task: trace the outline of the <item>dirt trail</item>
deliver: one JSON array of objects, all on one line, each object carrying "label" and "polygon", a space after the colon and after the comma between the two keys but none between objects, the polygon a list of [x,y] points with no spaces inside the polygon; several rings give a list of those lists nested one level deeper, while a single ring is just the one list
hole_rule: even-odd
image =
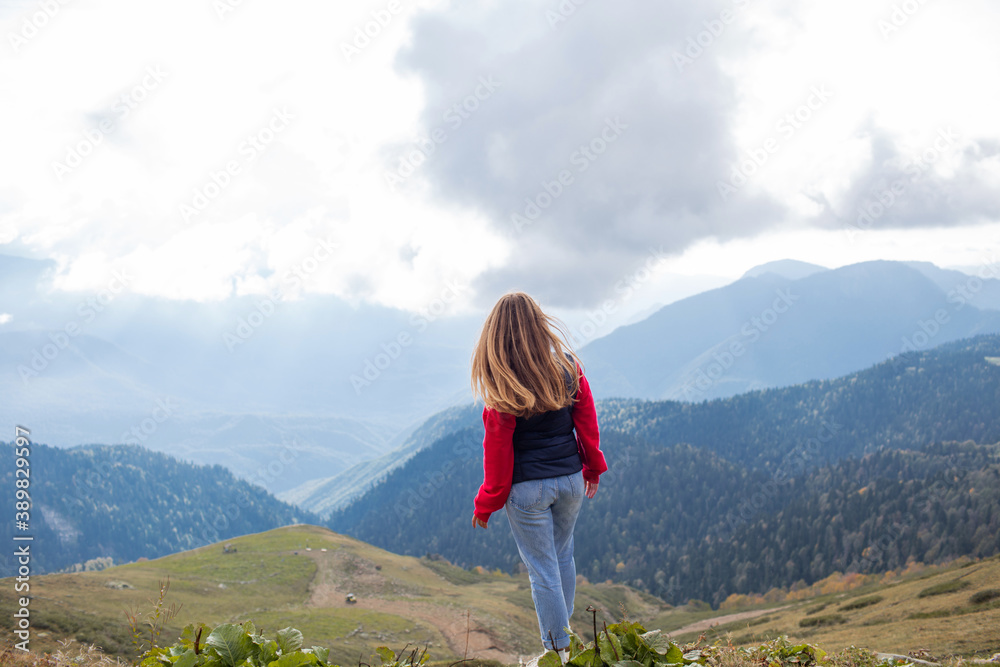
[{"label": "dirt trail", "polygon": [[[522,656],[513,648],[491,634],[489,629],[478,624],[475,615],[468,617],[465,611],[451,610],[439,604],[397,599],[389,600],[363,591],[376,591],[386,587],[387,581],[379,571],[363,569],[352,572],[348,580],[338,570],[338,553],[318,553],[314,551],[305,554],[313,558],[318,567],[306,606],[319,608],[348,607],[392,614],[438,630],[444,637],[451,652],[460,657],[465,656],[497,660],[506,664],[517,664]],[[349,605],[344,599],[349,592],[357,594],[357,602]],[[427,638],[414,633],[412,643],[422,645]]]},{"label": "dirt trail", "polygon": [[694,622],[676,630],[670,632],[671,637],[691,632],[699,632],[710,629],[715,626],[737,621],[750,619],[788,608],[789,604],[782,607],[769,609],[748,611],[730,614]]}]

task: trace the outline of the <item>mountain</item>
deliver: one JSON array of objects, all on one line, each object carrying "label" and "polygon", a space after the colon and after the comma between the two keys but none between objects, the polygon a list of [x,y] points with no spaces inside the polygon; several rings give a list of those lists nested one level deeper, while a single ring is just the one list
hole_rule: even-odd
[{"label": "mountain", "polygon": [[481,411],[470,404],[449,409],[435,415],[407,435],[402,445],[380,457],[356,464],[340,474],[331,477],[317,479],[277,494],[281,500],[306,509],[325,519],[334,511],[346,506],[383,479],[391,472],[402,466],[414,455],[442,436],[465,426],[476,419]]},{"label": "mountain", "polygon": [[[246,295],[208,303],[147,297],[120,289],[132,279],[108,269],[108,287],[95,293],[56,290],[56,263],[0,255],[0,396],[0,419],[29,426],[47,444],[66,447],[87,443],[134,443],[201,463],[219,463],[275,493],[342,473],[353,465],[378,458],[403,442],[400,437],[440,410],[466,400],[468,349],[479,322],[469,318],[443,316],[464,287],[448,283],[423,312],[414,314],[389,308],[353,304],[329,295],[308,295],[302,298]],[[279,469],[281,474],[259,474],[260,470]]]},{"label": "mountain", "polygon": [[[699,403],[599,400],[602,445],[611,466],[593,503],[586,507],[577,528],[577,570],[589,578],[627,582],[674,603],[694,597],[718,604],[733,593],[748,593],[820,579],[838,570],[878,571],[905,564],[908,557],[931,563],[960,555],[987,556],[999,549],[1000,453],[1000,441],[1000,368],[986,359],[1000,356],[1000,336],[984,336],[897,358],[843,378]],[[519,562],[502,512],[493,515],[488,532],[469,534],[472,500],[482,479],[481,426],[470,425],[443,437],[330,518],[330,528],[400,553],[438,552],[456,563],[513,569]],[[899,523],[900,536],[879,560],[864,551]]]},{"label": "mountain", "polygon": [[956,270],[942,269],[929,262],[905,262],[905,264],[919,271],[934,283],[958,304],[968,303],[982,309],[1000,310],[1000,270],[996,263],[986,263],[970,268],[968,273]]},{"label": "mountain", "polygon": [[[81,333],[25,379],[7,378],[3,411],[13,420],[45,438],[46,444],[65,447],[94,442],[137,444],[195,463],[224,465],[241,478],[250,479],[274,493],[313,479],[320,470],[332,475],[356,463],[380,456],[393,447],[394,428],[374,422],[324,415],[210,410],[197,401],[158,390],[163,387],[152,364],[106,340]],[[45,350],[51,339],[44,333],[19,331],[0,334],[0,367],[14,369],[24,362],[23,349]]]},{"label": "mountain", "polygon": [[768,273],[772,273],[790,280],[797,280],[819,272],[829,270],[827,267],[791,259],[785,259],[770,262],[756,266],[750,269],[743,274],[742,278],[748,278],[757,277]]},{"label": "mountain", "polygon": [[[95,559],[110,559],[117,563],[153,558],[240,535],[304,521],[316,522],[317,516],[279,501],[257,486],[238,480],[222,466],[200,466],[181,462],[169,456],[132,445],[92,445],[61,449],[36,442],[29,447],[31,508],[28,531],[15,531],[14,494],[10,492],[3,501],[5,535],[33,535],[31,574],[50,572]],[[15,484],[15,448],[13,443],[0,443],[0,454],[6,462],[0,480],[12,490]],[[17,567],[9,550],[0,557],[0,572],[9,577]]]},{"label": "mountain", "polygon": [[670,304],[641,322],[620,328],[582,348],[580,352],[597,398],[624,397],[697,401],[735,395],[752,389],[781,386],[841,376],[907,351],[920,351],[946,342],[984,333],[1000,332],[1000,311],[978,309],[975,295],[991,293],[1000,281],[983,281],[976,294],[945,291],[922,272],[903,263],[879,261],[862,263],[791,279],[770,271]]},{"label": "mountain", "polygon": [[[245,295],[204,303],[147,297],[118,289],[131,278],[108,269],[108,288],[93,293],[60,291],[56,262],[0,256],[0,419],[29,426],[46,444],[67,447],[85,443],[138,444],[197,463],[220,464],[274,493],[325,512],[341,506],[423,445],[405,441],[424,420],[450,406],[468,404],[468,357],[482,317],[448,315],[450,305],[467,287],[449,282],[421,314],[349,302],[331,295],[278,298]],[[875,262],[832,270],[789,260],[762,265],[738,282],[675,302],[582,348],[581,353],[597,397],[675,398],[694,402],[768,386],[779,386],[843,375],[910,348],[921,350],[973,333],[1000,330],[997,313],[979,308],[993,303],[997,280],[955,284],[973,277],[918,264]]]},{"label": "mountain", "polygon": [[730,461],[756,469],[772,471],[791,464],[809,468],[828,461],[860,456],[885,448],[906,448],[931,442],[972,440],[987,443],[1000,441],[1000,415],[994,407],[1000,404],[1000,369],[988,360],[1000,355],[1000,335],[988,335],[946,344],[928,351],[907,353],[848,376],[776,389],[759,390],[734,397],[692,404],[674,401],[606,400],[598,403],[602,428],[624,431],[642,439],[662,444],[686,443],[712,451]]}]

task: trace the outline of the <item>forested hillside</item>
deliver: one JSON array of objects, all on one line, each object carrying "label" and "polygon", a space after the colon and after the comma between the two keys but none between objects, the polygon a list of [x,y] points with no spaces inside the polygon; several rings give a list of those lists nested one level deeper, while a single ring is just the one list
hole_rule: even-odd
[{"label": "forested hillside", "polygon": [[[32,535],[32,573],[51,572],[93,559],[111,559],[115,565],[142,557],[153,558],[238,536],[295,523],[319,523],[318,517],[276,499],[261,488],[238,479],[221,465],[205,466],[192,465],[136,445],[91,445],[67,449],[35,444],[30,447],[32,505],[30,530],[16,533]],[[13,535],[13,492],[4,499],[5,534]],[[7,488],[14,489],[12,464],[4,467],[0,480]],[[0,576],[10,576],[16,568],[11,559],[0,558]],[[13,445],[0,442],[0,457],[13,463]]]},{"label": "forested hillside", "polygon": [[[1000,337],[990,336],[906,356],[845,378],[693,405],[670,402],[601,401],[602,445],[611,466],[595,499],[586,505],[577,528],[577,571],[592,579],[625,581],[676,603],[695,597],[717,604],[733,593],[751,593],[820,579],[836,571],[880,572],[905,565],[908,559],[933,563],[961,555],[985,556],[1000,551],[1000,447],[994,443],[1000,441],[1000,368],[986,359],[1000,356]],[[432,551],[461,564],[516,569],[519,560],[502,511],[494,515],[486,532],[471,530],[472,499],[482,478],[481,428],[468,428],[441,438],[350,506],[331,516],[330,527],[395,552],[417,555]]]},{"label": "forested hillside", "polygon": [[1000,336],[990,335],[945,345],[927,351],[906,353],[862,371],[836,379],[747,393],[730,398],[694,403],[611,400],[599,402],[602,427],[621,430],[660,444],[685,442],[717,452],[729,460],[757,468],[775,470],[781,467],[805,465],[811,466],[888,447],[897,448],[949,440],[1000,441],[1000,367],[986,360],[1000,356]]},{"label": "forested hillside", "polygon": [[[886,450],[858,459],[849,459],[789,478],[744,469],[688,444],[660,447],[611,431],[604,441],[616,450],[612,467],[594,500],[586,503],[576,530],[577,572],[595,581],[612,580],[631,584],[678,604],[694,597],[717,604],[733,593],[759,593],[800,582],[811,583],[836,571],[879,572],[904,566],[909,559],[933,564],[959,555],[988,556],[1000,551],[1000,445],[934,444],[920,450]],[[454,459],[454,453],[470,447],[476,435],[470,429],[442,439],[347,510],[332,516],[331,528],[407,556],[436,552],[461,565],[516,570],[519,560],[503,511],[493,514],[487,532],[471,530],[472,501],[481,479],[481,463],[472,457]]]}]

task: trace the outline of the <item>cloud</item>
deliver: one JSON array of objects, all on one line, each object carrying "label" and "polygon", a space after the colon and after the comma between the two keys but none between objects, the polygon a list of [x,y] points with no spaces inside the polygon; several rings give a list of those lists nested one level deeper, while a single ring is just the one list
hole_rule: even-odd
[{"label": "cloud", "polygon": [[[997,61],[1000,45],[990,32],[1000,11],[985,0],[927,3],[887,39],[877,27],[894,3],[713,0],[702,3],[601,3],[582,0],[516,0],[510,3],[409,0],[387,20],[383,3],[241,3],[221,17],[212,2],[185,0],[151,9],[124,0],[69,3],[22,45],[1,55],[0,88],[16,92],[12,104],[0,107],[7,159],[0,164],[0,244],[6,252],[56,259],[60,290],[96,289],[115,266],[127,266],[135,275],[133,291],[175,299],[217,300],[274,287],[281,267],[332,234],[341,245],[335,259],[311,275],[303,290],[419,311],[452,279],[471,285],[481,308],[511,287],[531,291],[552,306],[593,308],[657,251],[673,262],[700,244],[742,244],[788,229],[840,230],[882,183],[903,172],[939,127],[955,126],[962,138],[959,148],[927,170],[865,238],[869,247],[879,228],[908,227],[917,237],[934,225],[964,225],[997,215],[988,187],[997,169],[996,93],[969,63]],[[718,190],[771,137],[782,141],[765,165],[726,198]],[[0,8],[0,31],[20,33],[39,5],[22,1]],[[830,100],[806,109],[809,121],[787,138],[777,124],[809,102],[816,86],[833,91]],[[293,118],[253,159],[243,149],[248,138],[270,136],[275,109],[287,109]],[[74,152],[86,153],[68,174],[54,170]],[[197,200],[205,203],[196,216],[181,213]]]},{"label": "cloud", "polygon": [[[497,82],[496,91],[474,108],[422,168],[435,193],[443,199],[475,205],[486,212],[496,229],[516,245],[507,264],[481,274],[476,287],[485,303],[512,286],[529,290],[555,305],[571,307],[595,302],[655,246],[678,253],[698,238],[748,236],[782,219],[783,207],[770,197],[741,193],[726,202],[719,197],[718,180],[726,178],[737,155],[730,126],[736,102],[734,84],[718,65],[710,29],[728,29],[719,19],[722,10],[738,11],[732,2],[686,4],[574,3],[546,1],[482,5],[469,3],[414,18],[412,44],[400,53],[396,67],[422,77],[428,95],[423,120],[426,131],[442,126],[447,110],[463,104],[483,78]],[[560,6],[576,8],[568,17],[553,14]],[[704,47],[691,49],[701,33]],[[696,55],[686,62],[677,59],[686,53]]]},{"label": "cloud", "polygon": [[1000,200],[996,195],[996,175],[1000,162],[1000,142],[990,138],[972,139],[964,137],[953,125],[940,127],[920,145],[907,149],[900,138],[881,127],[870,127],[864,135],[871,147],[870,161],[854,174],[848,187],[835,205],[824,200],[825,211],[819,218],[824,225],[862,232],[877,229],[907,229],[927,227],[955,227],[972,223],[984,223],[1000,219]]}]

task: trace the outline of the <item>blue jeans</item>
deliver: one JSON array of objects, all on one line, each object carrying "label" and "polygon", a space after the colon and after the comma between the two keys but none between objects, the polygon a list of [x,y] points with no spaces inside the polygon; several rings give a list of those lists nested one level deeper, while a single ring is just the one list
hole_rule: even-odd
[{"label": "blue jeans", "polygon": [[573,608],[575,594],[576,570],[573,555],[573,532],[584,496],[584,480],[581,471],[571,475],[513,483],[505,508],[511,529],[521,557],[527,568],[542,642],[546,649],[566,648],[570,643],[566,631]]}]

